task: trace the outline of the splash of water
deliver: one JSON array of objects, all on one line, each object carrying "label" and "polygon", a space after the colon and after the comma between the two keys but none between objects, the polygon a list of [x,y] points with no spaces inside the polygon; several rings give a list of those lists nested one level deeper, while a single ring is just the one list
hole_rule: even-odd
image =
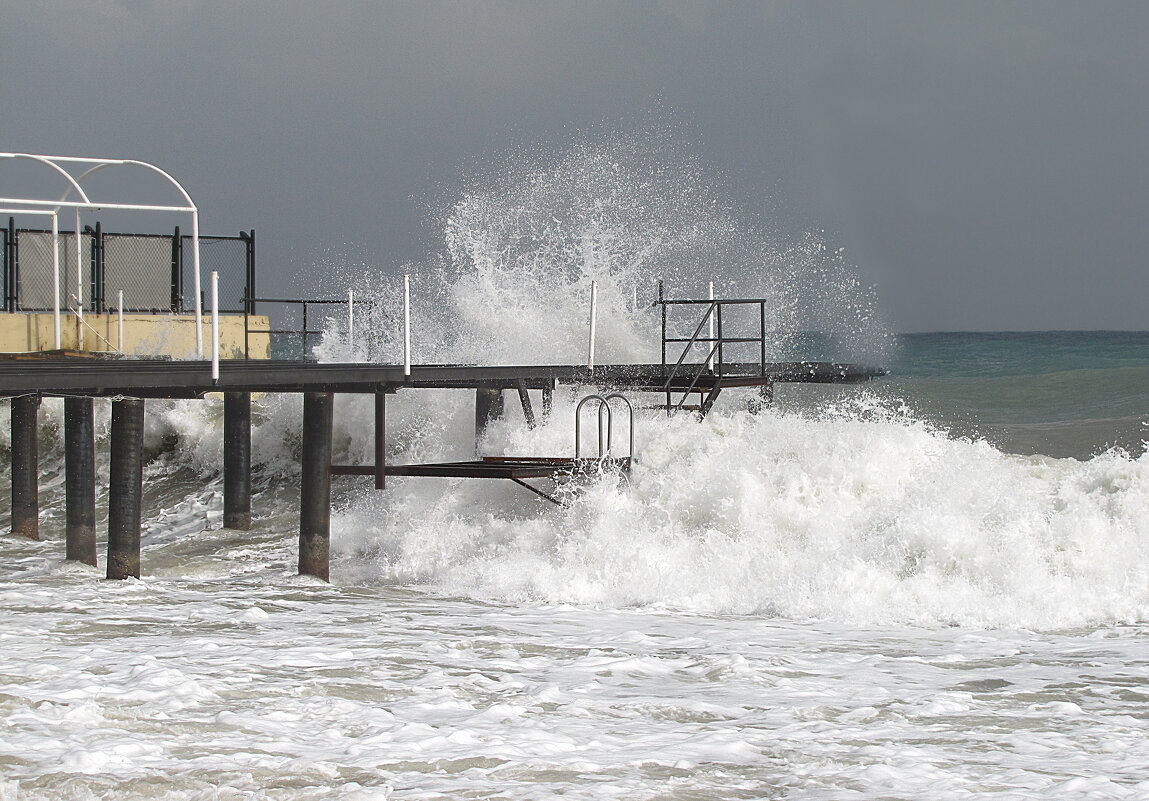
[{"label": "splash of water", "polygon": [[[659,315],[652,307],[658,281],[664,281],[668,297],[704,298],[712,281],[718,296],[765,298],[770,358],[795,357],[811,330],[833,339],[836,359],[880,361],[891,336],[880,320],[873,293],[864,287],[842,257],[814,233],[789,242],[728,200],[708,170],[671,131],[652,129],[582,137],[565,152],[516,151],[469,185],[439,216],[445,247],[441,257],[414,269],[414,350],[421,362],[502,363],[579,363],[586,357],[590,282],[598,286],[597,356],[601,363],[651,362],[659,359]],[[327,360],[360,356],[395,363],[401,350],[396,319],[401,303],[396,281],[382,293],[373,279],[364,286],[380,303],[350,351],[342,325],[333,326],[319,354]]]}]

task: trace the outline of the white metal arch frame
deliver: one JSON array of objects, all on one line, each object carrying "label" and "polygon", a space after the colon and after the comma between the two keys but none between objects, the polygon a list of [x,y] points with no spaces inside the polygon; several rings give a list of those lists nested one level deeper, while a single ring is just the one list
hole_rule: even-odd
[{"label": "white metal arch frame", "polygon": [[[80,214],[81,209],[105,209],[139,211],[165,211],[191,213],[192,219],[196,335],[197,356],[203,357],[202,314],[198,209],[183,186],[168,173],[155,165],[140,160],[50,156],[33,154],[0,152],[0,160],[27,160],[45,165],[63,177],[70,187],[59,200],[27,198],[0,197],[0,213],[43,214],[52,216],[53,230],[53,262],[54,268],[56,349],[60,347],[58,212],[63,208],[73,208],[75,212],[76,239],[77,287],[78,298],[77,314],[82,321],[83,314],[83,296]],[[98,171],[110,166],[135,166],[144,168],[158,174],[175,187],[186,201],[186,205],[130,204],[104,201],[91,197],[82,185],[83,181]],[[64,165],[86,165],[87,169],[75,176]],[[67,200],[74,192],[79,200]]]}]

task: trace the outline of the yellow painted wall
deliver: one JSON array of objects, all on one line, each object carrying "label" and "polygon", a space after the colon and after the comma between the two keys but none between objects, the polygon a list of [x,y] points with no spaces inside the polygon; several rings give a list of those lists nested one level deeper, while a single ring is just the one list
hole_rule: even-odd
[{"label": "yellow painted wall", "polygon": [[[193,315],[124,314],[124,353],[133,356],[165,356],[175,358],[195,358],[195,321]],[[49,313],[18,313],[0,313],[0,352],[35,352],[55,349],[53,315]],[[118,344],[118,324],[116,315],[85,314],[82,326],[75,314],[61,314],[61,349],[94,352],[115,352]],[[220,315],[220,358],[244,358],[244,315]],[[248,337],[251,358],[266,359],[270,357],[270,336],[266,333],[251,333]],[[202,327],[205,358],[210,358],[211,338],[211,318],[205,314]],[[270,328],[268,316],[250,316],[247,323],[254,329]]]}]

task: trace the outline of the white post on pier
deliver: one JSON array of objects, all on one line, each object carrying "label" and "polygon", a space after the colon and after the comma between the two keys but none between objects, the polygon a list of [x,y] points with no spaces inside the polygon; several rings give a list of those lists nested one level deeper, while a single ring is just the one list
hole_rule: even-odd
[{"label": "white post on pier", "polygon": [[597,313],[597,282],[592,280],[591,285],[590,318],[590,325],[588,349],[588,368],[593,370],[595,362],[595,348]]},{"label": "white post on pier", "polygon": [[193,240],[193,260],[195,307],[196,348],[197,358],[202,359],[203,355],[202,310],[202,296],[200,270],[199,223],[198,210],[193,210],[192,218]]},{"label": "white post on pier", "polygon": [[53,295],[54,347],[56,351],[62,349],[60,298],[60,261],[58,213],[54,210],[51,216],[52,220],[53,275]]},{"label": "white post on pier", "polygon": [[212,359],[211,369],[213,383],[219,380],[219,325],[218,302],[218,271],[213,271],[211,275],[211,303]]},{"label": "white post on pier", "polygon": [[411,317],[410,312],[410,274],[404,275],[404,375],[408,377],[411,375],[411,351],[410,328]]},{"label": "white post on pier", "polygon": [[354,312],[353,314],[354,293],[353,289],[349,289],[347,302],[348,306],[348,348],[354,348]]},{"label": "white post on pier", "polygon": [[[716,315],[715,308],[712,303],[710,307],[709,322],[709,346],[708,369],[713,373],[714,365],[715,333],[715,319]],[[709,300],[714,302],[714,283],[712,280],[709,284]]]},{"label": "white post on pier", "polygon": [[82,351],[84,347],[84,337],[83,314],[84,298],[83,285],[80,216],[80,207],[75,207],[75,245],[77,288],[76,296],[77,300],[76,312],[79,323],[77,327],[77,348]]},{"label": "white post on pier", "polygon": [[123,306],[123,290],[118,290],[117,313],[118,341],[117,350],[122,354],[124,351],[124,329]]}]

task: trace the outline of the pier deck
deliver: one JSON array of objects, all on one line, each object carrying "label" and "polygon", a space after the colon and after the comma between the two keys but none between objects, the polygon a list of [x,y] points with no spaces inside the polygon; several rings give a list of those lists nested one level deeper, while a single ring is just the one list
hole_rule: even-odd
[{"label": "pier deck", "polygon": [[725,363],[720,374],[704,373],[698,378],[663,364],[624,364],[595,366],[561,365],[480,366],[460,365],[413,365],[408,377],[402,365],[256,360],[221,361],[218,381],[212,381],[210,362],[136,359],[98,359],[68,356],[52,358],[0,358],[0,397],[36,394],[43,396],[82,395],[95,397],[196,398],[215,391],[278,392],[392,393],[404,388],[419,389],[456,388],[514,389],[522,385],[529,389],[553,388],[556,384],[598,386],[648,392],[683,391],[693,382],[694,391],[785,383],[861,383],[884,373],[880,370],[859,365],[823,362]]}]

